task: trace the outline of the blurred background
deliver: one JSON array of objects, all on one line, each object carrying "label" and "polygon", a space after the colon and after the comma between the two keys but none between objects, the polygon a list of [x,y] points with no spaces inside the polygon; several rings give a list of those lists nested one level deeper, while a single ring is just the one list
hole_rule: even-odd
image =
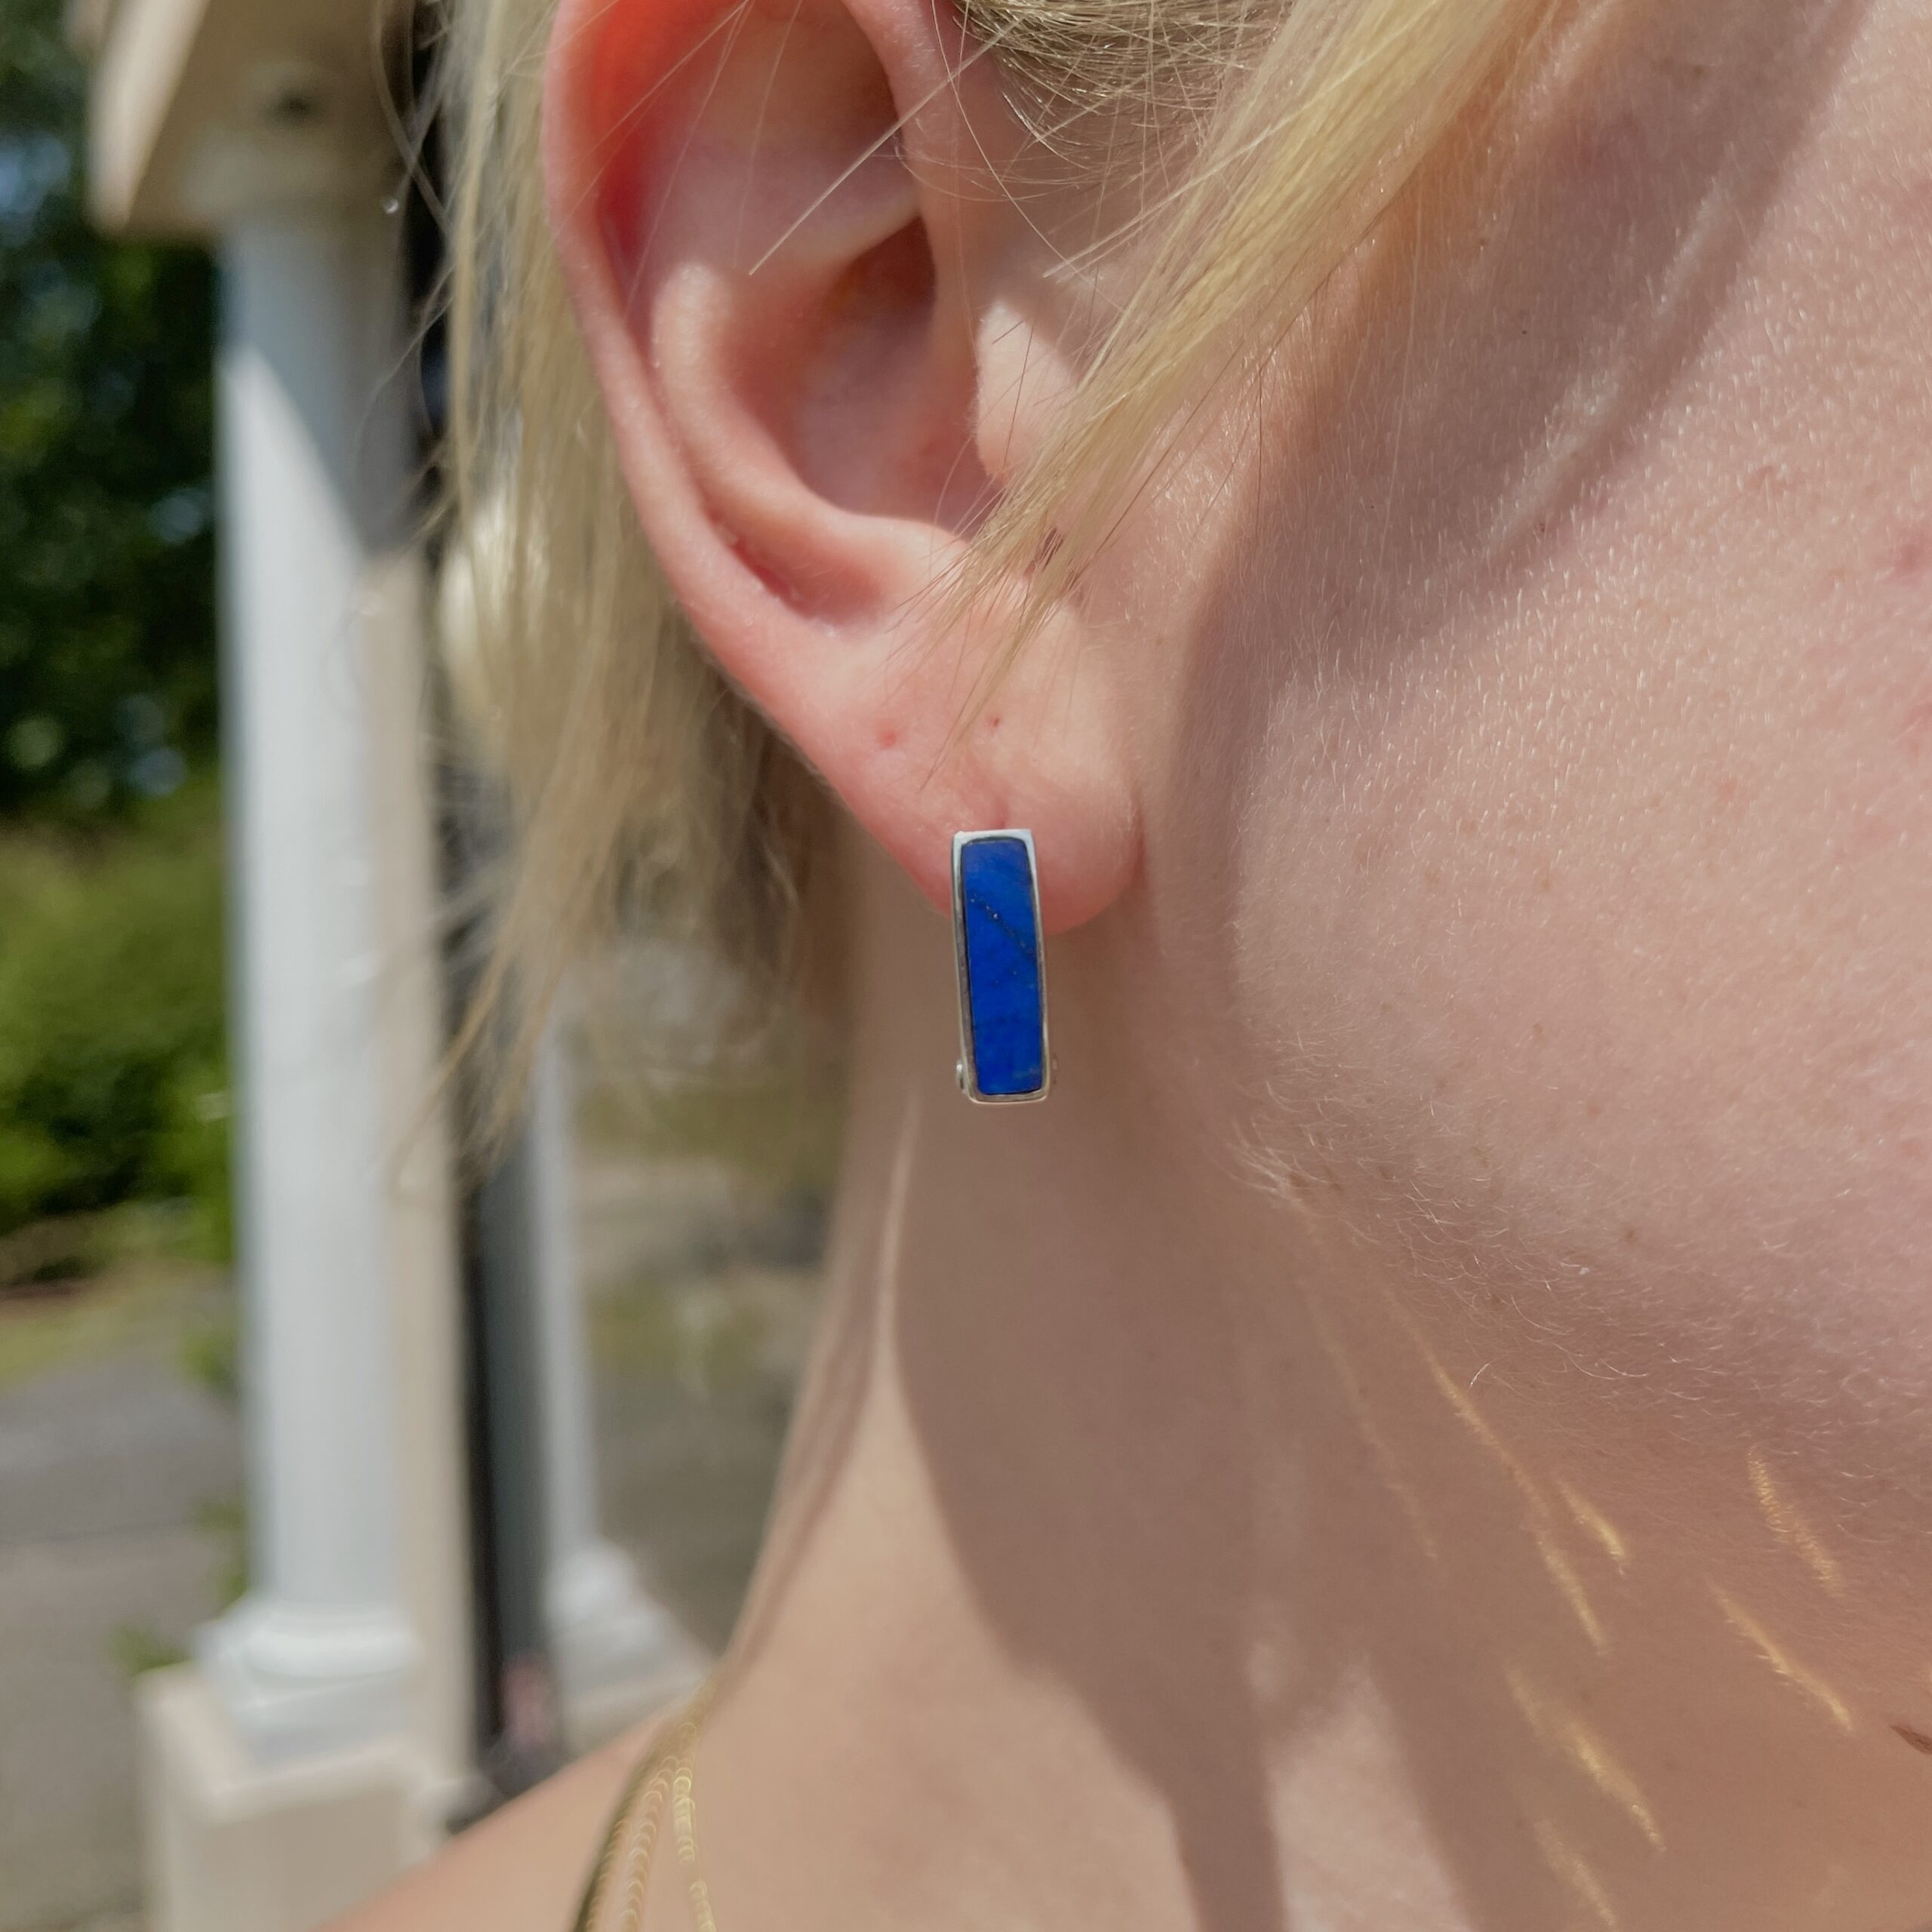
[{"label": "blurred background", "polygon": [[429,530],[441,386],[436,334],[419,325],[439,272],[434,125],[417,105],[437,24],[371,0],[0,0],[0,1932],[306,1932],[562,1761],[679,1694],[726,1637],[751,1568],[813,1310],[837,1111],[830,1078],[801,1046],[733,1078],[651,1078],[611,1043],[641,1037],[634,1014],[705,1011],[703,965],[648,938],[580,974],[546,1050],[521,1131],[488,1166],[460,1155],[437,1073],[476,937],[459,918],[491,847],[485,789],[452,768],[435,629],[460,621]]}]

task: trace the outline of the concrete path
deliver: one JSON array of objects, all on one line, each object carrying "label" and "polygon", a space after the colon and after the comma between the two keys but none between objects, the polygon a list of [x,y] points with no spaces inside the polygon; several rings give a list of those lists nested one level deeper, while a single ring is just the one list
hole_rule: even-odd
[{"label": "concrete path", "polygon": [[[224,1315],[220,1283],[135,1280],[93,1284],[67,1303],[0,1308],[0,1932],[139,1932],[139,1849],[129,1670],[185,1649],[195,1627],[215,1614],[237,1555],[232,1518],[242,1484],[235,1416],[186,1371],[185,1342]],[[713,1164],[586,1149],[579,1164],[580,1255],[592,1340],[604,1521],[694,1635],[715,1647],[728,1633],[757,1546],[798,1368],[812,1321],[819,1228],[809,1207],[748,1201]]]},{"label": "concrete path", "polygon": [[[138,1838],[128,1684],[131,1670],[186,1644],[192,1629],[214,1611],[230,1554],[208,1522],[231,1512],[241,1484],[235,1420],[226,1404],[193,1383],[180,1362],[180,1337],[219,1309],[210,1289],[137,1284],[89,1291],[91,1295],[133,1298],[129,1319],[78,1340],[70,1358],[0,1391],[0,1932],[138,1932]],[[42,1309],[0,1314],[11,1323],[56,1318]]]}]

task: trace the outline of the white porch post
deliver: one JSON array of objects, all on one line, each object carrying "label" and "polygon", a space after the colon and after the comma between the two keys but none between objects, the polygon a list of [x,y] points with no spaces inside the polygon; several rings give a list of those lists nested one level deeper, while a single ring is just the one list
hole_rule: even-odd
[{"label": "white porch post", "polygon": [[249,1595],[201,1635],[197,1666],[143,1681],[144,1783],[155,1932],[306,1932],[380,1889],[435,1845],[471,1755],[470,1646],[457,1295],[447,1148],[431,1103],[440,1044],[429,807],[421,747],[420,572],[408,553],[411,448],[397,227],[371,197],[307,197],[254,209],[240,197],[222,223],[223,327],[219,376],[232,1012],[251,1574]]},{"label": "white porch post", "polygon": [[106,229],[211,242],[225,287],[219,374],[226,798],[230,824],[230,995],[251,1555],[249,1595],[202,1635],[196,1663],[145,1675],[137,1688],[151,1932],[309,1932],[382,1888],[437,1844],[472,1770],[475,1719],[460,1284],[448,1133],[433,1101],[444,1036],[432,786],[425,759],[423,566],[410,525],[414,456],[400,229],[383,199],[400,177],[390,84],[410,53],[405,15],[378,0],[119,0],[69,12],[94,57],[89,198]]},{"label": "white porch post", "polygon": [[668,1611],[645,1591],[629,1555],[601,1534],[596,1487],[594,1406],[575,1229],[575,1096],[568,1051],[558,1028],[552,1029],[534,1071],[529,1126],[546,1478],[546,1524],[549,1543],[546,1611],[565,1723],[574,1746],[586,1749],[680,1697],[704,1669],[703,1654]]},{"label": "white porch post", "polygon": [[405,494],[400,425],[374,400],[395,337],[395,272],[383,223],[321,211],[241,219],[226,236],[220,386],[235,925],[238,1115],[253,1590],[242,1607],[206,1634],[203,1661],[238,1726],[266,1756],[365,1739],[393,1728],[416,1651],[402,1599],[396,1513],[395,1404],[385,1237],[385,1142],[377,997],[381,964],[362,598],[367,570]]}]

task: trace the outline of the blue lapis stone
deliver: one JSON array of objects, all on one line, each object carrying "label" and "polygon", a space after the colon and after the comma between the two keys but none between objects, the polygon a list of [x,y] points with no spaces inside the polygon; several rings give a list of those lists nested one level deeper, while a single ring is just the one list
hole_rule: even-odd
[{"label": "blue lapis stone", "polygon": [[963,940],[965,1014],[976,1090],[988,1099],[1018,1099],[1041,1094],[1047,1084],[1046,1020],[1036,881],[1028,843],[1017,837],[994,835],[964,842],[958,854],[958,908]]}]

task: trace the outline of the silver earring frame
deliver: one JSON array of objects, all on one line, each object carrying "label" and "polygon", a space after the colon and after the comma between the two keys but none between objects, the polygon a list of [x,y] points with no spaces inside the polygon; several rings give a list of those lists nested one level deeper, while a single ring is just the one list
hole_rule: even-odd
[{"label": "silver earring frame", "polygon": [[[961,1091],[977,1106],[1025,1106],[1041,1104],[1051,1096],[1057,1070],[1052,1045],[1045,939],[1039,889],[1037,854],[1032,832],[1020,828],[955,833],[952,848],[952,898],[961,1044],[956,1076]],[[1023,845],[1027,860],[1040,992],[1042,1079],[1038,1090],[1023,1094],[994,1094],[984,1092],[979,1086],[972,1026],[962,872],[962,860],[968,848],[980,842],[1017,841]]]}]

